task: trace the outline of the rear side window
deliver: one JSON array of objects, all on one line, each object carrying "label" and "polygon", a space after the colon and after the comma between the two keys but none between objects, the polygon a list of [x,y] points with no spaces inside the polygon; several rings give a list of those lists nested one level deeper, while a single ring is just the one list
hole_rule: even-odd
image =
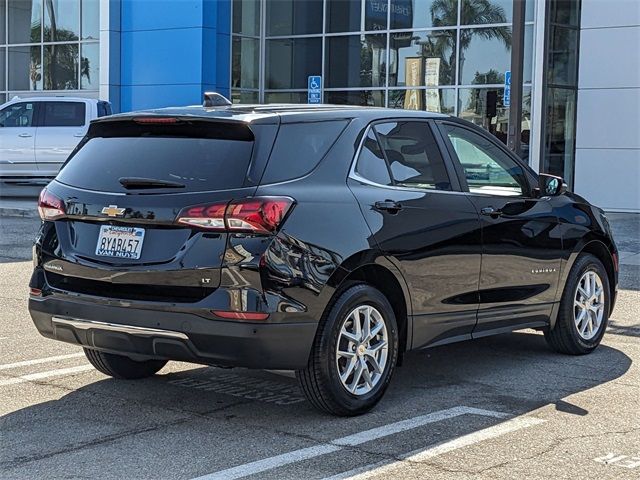
[{"label": "rear side window", "polygon": [[361,177],[381,185],[387,186],[392,184],[387,164],[373,129],[369,129],[362,146],[357,162],[355,172]]},{"label": "rear side window", "polygon": [[451,185],[443,158],[429,126],[426,122],[407,121],[378,124],[374,127],[393,179],[394,185],[405,187],[445,190],[451,190]]},{"label": "rear side window", "polygon": [[[108,126],[96,124],[92,126],[94,136],[99,129],[107,129],[106,133],[116,134],[90,138],[68,161],[59,173],[57,180],[66,184],[92,190],[115,192],[131,192],[121,185],[119,179],[135,177],[173,182],[184,185],[184,188],[172,189],[175,193],[233,189],[244,185],[254,143],[251,131],[245,127],[247,133],[240,135],[230,135],[235,127],[222,125],[218,126],[210,124],[201,129],[185,126],[176,129],[176,136],[171,136],[171,128],[159,127],[133,127],[132,136],[125,136],[131,130],[122,125]],[[193,133],[202,130],[202,137],[188,137],[183,135],[185,131]]]},{"label": "rear side window", "polygon": [[85,103],[79,102],[43,102],[43,115],[42,126],[49,127],[64,127],[83,126],[85,123],[85,117],[86,107]]},{"label": "rear side window", "polygon": [[262,179],[262,183],[274,183],[301,177],[312,171],[319,163],[347,125],[348,120],[331,120],[333,121],[309,122],[285,124],[281,125],[265,172]]}]

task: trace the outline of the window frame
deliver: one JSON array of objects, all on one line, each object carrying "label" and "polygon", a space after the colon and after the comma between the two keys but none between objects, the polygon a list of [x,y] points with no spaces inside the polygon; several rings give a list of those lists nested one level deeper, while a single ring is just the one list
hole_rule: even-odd
[{"label": "window frame", "polygon": [[[465,193],[459,181],[459,177],[447,147],[443,140],[438,128],[431,118],[407,117],[390,117],[375,120],[367,124],[359,134],[358,146],[352,159],[348,177],[349,178],[365,184],[382,188],[405,191],[453,194]],[[409,121],[424,123],[426,128],[430,129],[436,143],[450,181],[451,190],[443,190],[427,188],[380,184],[364,177],[357,173],[356,169],[358,160],[368,134],[371,130],[379,144],[378,135],[374,127],[380,124],[403,122]],[[392,182],[395,181],[391,172],[386,154],[383,152],[384,159]]]},{"label": "window frame", "polygon": [[524,190],[521,195],[505,196],[500,198],[537,198],[535,194],[538,187],[538,175],[525,163],[512,152],[495,137],[483,129],[474,125],[458,119],[451,118],[444,120],[440,120],[436,122],[437,129],[448,151],[455,168],[457,177],[463,192],[472,195],[487,197],[497,197],[498,195],[487,193],[471,192],[466,177],[466,173],[458,156],[443,126],[448,125],[467,130],[480,136],[487,140],[493,145],[498,147],[505,155],[516,163],[523,170]]}]

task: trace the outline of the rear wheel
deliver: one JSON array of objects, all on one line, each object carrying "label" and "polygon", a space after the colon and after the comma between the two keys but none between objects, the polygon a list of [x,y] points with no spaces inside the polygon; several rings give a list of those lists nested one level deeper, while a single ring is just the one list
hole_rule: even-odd
[{"label": "rear wheel", "polygon": [[348,416],[365,413],[375,406],[382,397],[394,372],[398,354],[398,332],[394,312],[386,297],[378,290],[368,285],[360,284],[346,289],[328,308],[319,326],[307,367],[297,372],[297,377],[307,399],[317,408],[335,415]]},{"label": "rear wheel", "polygon": [[549,345],[557,352],[576,355],[591,353],[600,343],[607,327],[610,304],[610,294],[608,277],[603,265],[596,257],[590,254],[581,254],[576,261],[570,272],[561,301],[557,320],[553,329],[546,332],[545,337]]},{"label": "rear wheel", "polygon": [[125,356],[118,355],[85,348],[84,353],[91,364],[99,371],[106,375],[121,379],[139,379],[149,377],[153,375],[166,365],[167,360],[157,360],[135,361]]}]

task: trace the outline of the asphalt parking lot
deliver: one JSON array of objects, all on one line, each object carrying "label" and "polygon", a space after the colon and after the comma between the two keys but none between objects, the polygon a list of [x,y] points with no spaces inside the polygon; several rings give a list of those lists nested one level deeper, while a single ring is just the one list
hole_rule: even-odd
[{"label": "asphalt parking lot", "polygon": [[335,418],[317,413],[304,399],[294,379],[285,372],[228,370],[171,362],[153,379],[134,381],[113,380],[91,369],[79,348],[39,337],[27,313],[27,285],[31,270],[30,243],[39,223],[36,218],[0,217],[0,478],[44,478],[217,479],[248,478],[377,478],[484,479],[541,478],[623,479],[640,477],[640,215],[610,215],[621,252],[621,282],[618,303],[602,346],[590,356],[572,357],[551,353],[540,334],[526,331],[408,354],[380,405],[372,413],[356,418]]}]

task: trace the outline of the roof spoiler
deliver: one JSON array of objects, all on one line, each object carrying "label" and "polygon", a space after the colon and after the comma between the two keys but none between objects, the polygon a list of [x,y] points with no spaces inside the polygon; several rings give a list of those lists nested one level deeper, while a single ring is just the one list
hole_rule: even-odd
[{"label": "roof spoiler", "polygon": [[219,93],[215,92],[204,92],[203,99],[203,107],[208,108],[222,106],[228,106],[233,105],[231,101]]}]

